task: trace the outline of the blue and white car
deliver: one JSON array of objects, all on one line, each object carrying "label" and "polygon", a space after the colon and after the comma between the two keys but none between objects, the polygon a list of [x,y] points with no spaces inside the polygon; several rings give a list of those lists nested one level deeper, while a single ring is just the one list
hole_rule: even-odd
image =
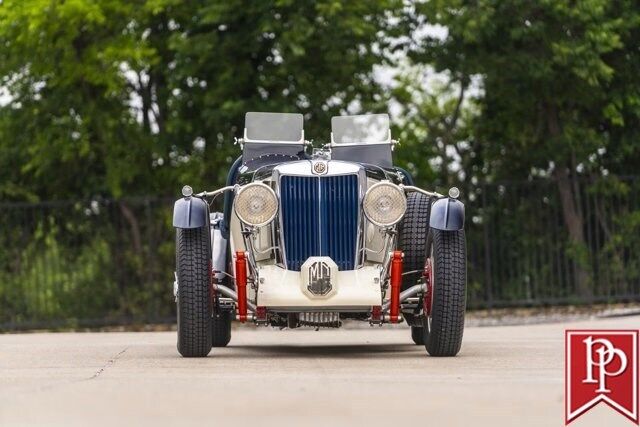
[{"label": "blue and white car", "polygon": [[[232,320],[280,327],[339,328],[345,320],[363,321],[373,325],[404,322],[411,326],[412,339],[434,356],[454,356],[459,352],[462,340],[466,299],[466,253],[464,229],[464,206],[455,187],[450,189],[447,196],[415,187],[409,173],[393,165],[392,156],[395,141],[391,139],[388,115],[384,114],[333,117],[330,144],[314,149],[305,139],[302,114],[246,113],[241,157],[231,166],[225,187],[212,191],[195,192],[187,185],[174,205],[173,224],[177,231],[176,245],[177,263],[174,290],[177,306],[178,350],[184,357],[205,357],[213,347],[225,347],[230,341]],[[224,198],[224,212],[210,212],[210,202],[217,197]]]}]

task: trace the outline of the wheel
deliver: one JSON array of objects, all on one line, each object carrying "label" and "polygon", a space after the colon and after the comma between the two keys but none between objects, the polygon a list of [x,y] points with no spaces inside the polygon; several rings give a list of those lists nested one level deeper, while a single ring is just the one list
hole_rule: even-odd
[{"label": "wheel", "polygon": [[432,356],[455,356],[460,350],[463,336],[466,301],[466,247],[464,231],[444,231],[432,229],[428,240],[429,256],[426,262],[425,270],[429,272],[430,282],[429,288],[425,297],[423,310],[425,314],[423,321],[424,337],[426,350]]},{"label": "wheel", "polygon": [[407,197],[407,209],[404,217],[399,226],[398,241],[398,248],[404,252],[403,269],[407,274],[403,274],[402,287],[402,291],[416,284],[421,276],[424,268],[425,260],[427,256],[427,240],[429,229],[429,223],[432,200],[430,197],[418,192],[410,192]]},{"label": "wheel", "polygon": [[223,347],[227,346],[231,338],[231,328],[232,312],[229,310],[220,310],[220,312],[213,315],[211,320],[212,326],[212,347]]},{"label": "wheel", "polygon": [[411,329],[411,335],[413,342],[417,345],[424,345],[424,329],[425,328],[421,327],[412,326]]},{"label": "wheel", "polygon": [[176,255],[178,286],[177,311],[177,326],[178,334],[177,347],[180,354],[185,357],[204,357],[208,355],[212,346],[212,325],[211,316],[212,312],[209,276],[210,255],[209,234],[208,226],[195,229],[178,229],[176,237]]}]

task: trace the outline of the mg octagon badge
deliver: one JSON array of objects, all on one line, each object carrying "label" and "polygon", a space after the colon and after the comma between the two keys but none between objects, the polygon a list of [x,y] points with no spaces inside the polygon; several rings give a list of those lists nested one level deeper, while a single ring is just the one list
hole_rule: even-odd
[{"label": "mg octagon badge", "polygon": [[336,282],[338,270],[337,264],[329,257],[309,257],[301,267],[302,283],[302,290],[308,295],[315,298],[327,298],[331,296],[337,291],[336,286]]}]

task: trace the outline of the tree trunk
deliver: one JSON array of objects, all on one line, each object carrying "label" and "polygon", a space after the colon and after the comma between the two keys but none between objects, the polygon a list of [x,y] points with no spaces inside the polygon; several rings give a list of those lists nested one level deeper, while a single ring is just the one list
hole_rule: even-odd
[{"label": "tree trunk", "polygon": [[142,241],[140,229],[138,221],[135,215],[128,205],[124,201],[120,201],[119,205],[121,212],[123,216],[127,221],[131,229],[131,233],[135,254],[142,257]]},{"label": "tree trunk", "polygon": [[[586,241],[584,233],[584,219],[580,209],[577,204],[568,169],[563,166],[557,166],[554,171],[553,174],[558,186],[564,221],[568,231],[571,244],[581,249],[586,247]],[[589,279],[589,274],[584,265],[582,265],[582,260],[580,258],[575,262],[576,286],[579,296],[589,300],[593,295]]]},{"label": "tree trunk", "polygon": [[[575,161],[572,154],[571,162],[567,162],[573,166],[569,169],[566,164],[561,161],[557,162],[553,171],[553,175],[557,183],[561,203],[564,222],[567,228],[571,245],[580,252],[586,247],[586,241],[584,231],[584,219],[579,200],[579,187],[574,173],[575,169]],[[574,259],[576,288],[578,295],[588,301],[592,298],[593,294],[590,284],[590,276],[578,252],[578,260]],[[546,106],[547,125],[549,134],[552,138],[560,138],[562,135],[562,129],[555,105],[551,104]]]}]

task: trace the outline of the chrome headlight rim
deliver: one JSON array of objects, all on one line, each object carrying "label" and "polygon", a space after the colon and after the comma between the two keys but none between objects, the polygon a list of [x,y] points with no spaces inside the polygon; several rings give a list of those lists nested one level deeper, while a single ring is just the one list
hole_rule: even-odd
[{"label": "chrome headlight rim", "polygon": [[[362,205],[364,214],[368,221],[379,227],[391,227],[399,223],[405,216],[407,208],[407,201],[405,192],[401,187],[389,181],[381,181],[368,188],[364,195]],[[391,188],[401,196],[402,203],[401,208],[401,212],[395,220],[387,223],[383,223],[372,219],[366,207],[367,202],[369,197],[372,197],[373,191],[383,186]]]},{"label": "chrome headlight rim", "polygon": [[[237,191],[233,205],[234,205],[234,211],[239,220],[245,224],[254,227],[261,227],[267,225],[273,221],[278,214],[279,208],[278,197],[271,187],[261,182],[253,182],[240,187]],[[257,223],[251,222],[238,211],[239,200],[243,192],[256,187],[258,187],[267,191],[269,195],[273,198],[275,208],[270,216],[264,221]]]}]

